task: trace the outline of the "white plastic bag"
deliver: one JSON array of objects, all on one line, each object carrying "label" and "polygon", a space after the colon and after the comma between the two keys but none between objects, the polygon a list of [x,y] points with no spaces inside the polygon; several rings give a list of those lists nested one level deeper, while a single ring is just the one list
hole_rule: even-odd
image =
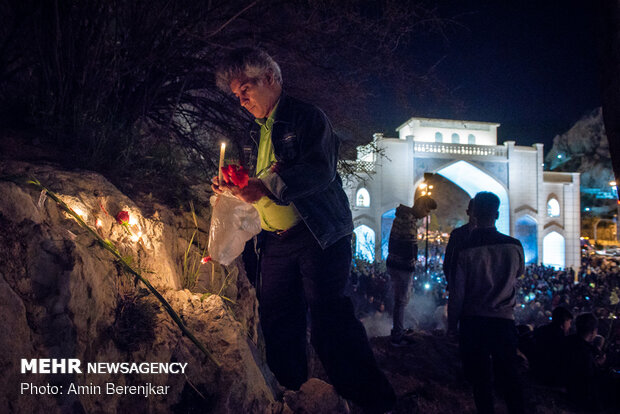
[{"label": "white plastic bag", "polygon": [[248,240],[261,231],[260,217],[255,208],[250,204],[244,202],[229,194],[213,195],[210,200],[212,207],[212,214],[208,245],[209,254],[213,260],[224,265],[228,265],[243,252],[245,244]]}]

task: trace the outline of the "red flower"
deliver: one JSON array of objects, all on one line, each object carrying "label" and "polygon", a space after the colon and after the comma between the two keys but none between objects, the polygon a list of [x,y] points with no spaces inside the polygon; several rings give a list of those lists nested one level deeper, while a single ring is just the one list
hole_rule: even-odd
[{"label": "red flower", "polygon": [[243,188],[248,185],[249,178],[248,173],[244,167],[236,165],[232,165],[232,171],[230,171],[230,176],[233,183],[240,188]]},{"label": "red flower", "polygon": [[205,264],[211,261],[212,261],[212,260],[211,256],[206,256],[201,259],[201,264]]},{"label": "red flower", "polygon": [[222,177],[225,182],[225,183],[229,184],[231,182],[230,179],[230,175],[229,173],[231,165],[226,165],[228,166],[221,167]]},{"label": "red flower", "polygon": [[128,224],[130,218],[129,213],[128,211],[121,211],[116,215],[116,219],[118,223],[119,224]]},{"label": "red flower", "polygon": [[249,176],[247,170],[242,166],[234,164],[230,164],[227,166],[222,168],[222,174],[224,181],[228,184],[232,183],[234,185],[243,188],[248,185]]}]

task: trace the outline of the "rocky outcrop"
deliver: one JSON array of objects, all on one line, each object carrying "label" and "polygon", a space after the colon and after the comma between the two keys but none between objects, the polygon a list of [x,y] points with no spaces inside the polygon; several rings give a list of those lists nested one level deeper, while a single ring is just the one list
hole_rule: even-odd
[{"label": "rocky outcrop", "polygon": [[609,143],[605,131],[601,108],[597,108],[577,121],[568,131],[554,138],[552,147],[545,158],[546,165],[553,171],[575,171],[580,173],[581,186],[588,188],[599,188],[605,190],[609,189],[609,182],[614,179],[612,171]]},{"label": "rocky outcrop", "polygon": [[335,391],[333,387],[326,383],[316,378],[312,378],[303,384],[298,392],[286,391],[284,395],[284,399],[287,405],[285,412],[293,412],[297,414],[341,413],[346,414],[350,412],[348,405]]},{"label": "rocky outcrop", "polygon": [[[141,413],[181,412],[247,413],[292,412],[281,398],[283,392],[265,365],[259,344],[257,306],[254,290],[246,278],[242,267],[234,264],[226,268],[209,264],[200,266],[195,291],[183,289],[183,257],[201,258],[200,247],[187,247],[194,230],[201,246],[208,232],[208,217],[199,219],[197,231],[189,213],[175,212],[155,203],[140,207],[121,193],[101,175],[84,171],[62,171],[52,167],[4,161],[0,166],[0,305],[2,319],[0,326],[0,412],[57,413],[75,412],[104,413],[130,412]],[[105,239],[110,240],[124,257],[131,257],[131,262],[163,295],[198,339],[210,350],[221,366],[207,358],[179,329],[151,295],[146,295],[141,284],[124,273],[112,255],[97,244],[95,239],[53,201],[34,187],[21,183],[22,177],[34,177],[56,193]],[[87,363],[187,363],[184,374],[137,373],[87,373]],[[21,373],[21,360],[33,358],[79,359],[83,373],[60,374]],[[128,211],[131,219],[128,227],[117,224],[114,216],[121,210]],[[300,411],[307,403],[289,392],[288,397]],[[156,390],[166,390],[163,394],[143,395],[149,384]],[[328,395],[331,387],[323,382],[320,395]],[[110,393],[109,383],[113,384],[124,393]],[[335,396],[334,404],[344,406]]]}]

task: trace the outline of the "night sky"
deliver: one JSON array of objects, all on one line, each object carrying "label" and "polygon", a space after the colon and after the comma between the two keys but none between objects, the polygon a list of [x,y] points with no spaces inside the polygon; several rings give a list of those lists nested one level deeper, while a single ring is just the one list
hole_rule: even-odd
[{"label": "night sky", "polygon": [[[383,105],[378,114],[387,136],[395,136],[394,129],[412,116],[460,119],[500,123],[498,141],[513,140],[519,145],[530,145],[537,142],[545,143],[545,152],[550,150],[554,136],[565,132],[584,115],[600,105],[597,56],[593,13],[584,1],[492,1],[442,2],[439,11],[441,15],[451,17],[454,22],[446,31],[446,38],[435,36],[418,40],[415,53],[410,56],[411,61],[428,65],[438,62],[437,75],[449,92],[439,100],[426,97],[414,99],[415,113],[411,113],[397,105]],[[419,42],[426,43],[422,49]]]}]

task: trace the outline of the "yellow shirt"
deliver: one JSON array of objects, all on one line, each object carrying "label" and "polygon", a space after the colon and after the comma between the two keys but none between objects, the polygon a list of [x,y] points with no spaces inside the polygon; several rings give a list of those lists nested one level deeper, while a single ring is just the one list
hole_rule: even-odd
[{"label": "yellow shirt", "polygon": [[[286,230],[294,226],[300,221],[301,217],[292,203],[285,205],[279,205],[265,195],[253,205],[259,213],[261,221],[261,226],[264,230],[271,231],[277,231]],[[256,174],[258,178],[267,173],[271,165],[276,162],[271,136],[274,119],[274,115],[277,109],[277,103],[267,119],[256,119],[256,122],[261,126],[256,168]]]}]

